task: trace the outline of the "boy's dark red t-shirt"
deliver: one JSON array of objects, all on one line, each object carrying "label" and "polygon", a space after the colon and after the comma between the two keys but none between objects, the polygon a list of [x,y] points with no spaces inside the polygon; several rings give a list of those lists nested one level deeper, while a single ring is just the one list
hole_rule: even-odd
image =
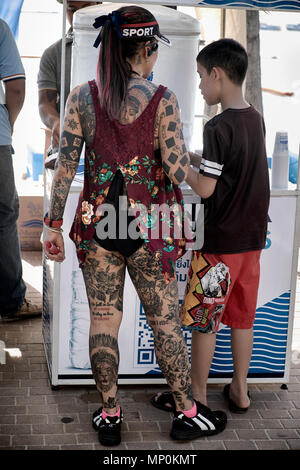
[{"label": "boy's dark red t-shirt", "polygon": [[203,175],[217,179],[215,190],[212,196],[202,201],[205,207],[204,238],[203,252],[212,253],[237,253],[247,251],[263,249],[265,245],[268,217],[268,211],[270,195],[268,167],[265,146],[265,128],[262,116],[254,107],[250,107],[243,109],[227,109],[207,122],[204,129],[204,145],[200,171]]}]

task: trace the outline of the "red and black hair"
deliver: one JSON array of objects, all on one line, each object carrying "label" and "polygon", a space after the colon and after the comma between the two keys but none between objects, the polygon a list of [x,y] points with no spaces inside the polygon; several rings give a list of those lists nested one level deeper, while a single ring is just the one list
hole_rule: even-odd
[{"label": "red and black hair", "polygon": [[[97,72],[96,79],[99,92],[99,96],[100,106],[105,109],[110,119],[118,119],[120,116],[120,111],[126,99],[127,95],[128,82],[132,71],[131,67],[127,59],[133,58],[138,52],[142,45],[146,42],[145,37],[141,38],[122,39],[116,30],[111,21],[106,21],[101,30],[101,42],[97,67]],[[125,25],[133,25],[155,21],[154,16],[147,10],[138,6],[125,6],[117,10]]]}]

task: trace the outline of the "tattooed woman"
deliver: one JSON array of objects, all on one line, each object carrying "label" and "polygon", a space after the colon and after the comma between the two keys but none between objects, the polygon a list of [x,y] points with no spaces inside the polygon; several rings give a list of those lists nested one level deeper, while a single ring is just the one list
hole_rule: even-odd
[{"label": "tattooed woman", "polygon": [[[64,243],[60,230],[66,199],[76,171],[82,147],[85,141],[85,178],[70,236],[75,243],[88,297],[90,310],[90,333],[89,346],[92,371],[103,405],[93,415],[93,426],[98,431],[100,443],[104,445],[118,445],[121,440],[122,411],[117,400],[117,385],[119,358],[118,334],[122,316],[123,291],[126,268],[141,300],[149,324],[153,330],[156,358],[172,392],[176,406],[171,433],[173,439],[189,439],[214,433],[222,417],[192,399],[188,356],[178,317],[178,296],[175,263],[181,253],[180,240],[174,236],[175,224],[180,222],[176,216],[171,219],[169,236],[152,237],[148,228],[158,222],[151,212],[152,204],[182,205],[182,195],[178,185],[186,178],[190,160],[184,144],[176,96],[169,89],[154,84],[148,80],[157,58],[159,42],[170,46],[169,40],[161,35],[157,21],[149,11],[137,6],[128,6],[96,19],[94,27],[102,27],[95,44],[100,46],[96,80],[72,89],[68,98],[58,161],[54,177],[49,215],[44,218],[49,228],[44,245],[46,254],[50,259],[60,262],[64,260]],[[110,204],[118,211],[117,220],[121,223],[122,201],[125,197],[126,212],[129,206],[135,213],[127,218],[140,236],[123,238],[115,234],[105,238],[99,227],[104,219],[104,206]],[[53,244],[58,253],[54,254]]]}]

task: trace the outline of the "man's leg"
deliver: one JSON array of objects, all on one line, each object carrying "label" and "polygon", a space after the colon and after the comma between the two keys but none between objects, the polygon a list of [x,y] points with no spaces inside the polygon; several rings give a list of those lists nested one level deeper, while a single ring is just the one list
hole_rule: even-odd
[{"label": "man's leg", "polygon": [[0,313],[6,315],[16,312],[24,302],[26,287],[22,277],[22,267],[17,226],[17,220],[19,213],[19,204],[17,192],[15,186],[13,167],[12,163],[11,146],[0,146]]},{"label": "man's leg", "polygon": [[231,385],[230,386],[230,397],[239,408],[249,408],[250,402],[247,392],[247,378],[251,357],[253,345],[253,328],[249,329],[243,329],[231,328],[231,345],[234,367],[234,371]]}]

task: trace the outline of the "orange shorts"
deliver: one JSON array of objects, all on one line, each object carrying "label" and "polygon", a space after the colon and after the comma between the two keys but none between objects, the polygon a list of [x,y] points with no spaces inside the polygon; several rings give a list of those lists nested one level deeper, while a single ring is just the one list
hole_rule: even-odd
[{"label": "orange shorts", "polygon": [[260,272],[260,260],[261,250],[232,254],[209,254],[193,251],[185,293],[181,308],[180,317],[183,325],[193,330],[197,330],[206,333],[217,333],[220,322],[233,328],[246,329],[252,328],[255,318]]}]

